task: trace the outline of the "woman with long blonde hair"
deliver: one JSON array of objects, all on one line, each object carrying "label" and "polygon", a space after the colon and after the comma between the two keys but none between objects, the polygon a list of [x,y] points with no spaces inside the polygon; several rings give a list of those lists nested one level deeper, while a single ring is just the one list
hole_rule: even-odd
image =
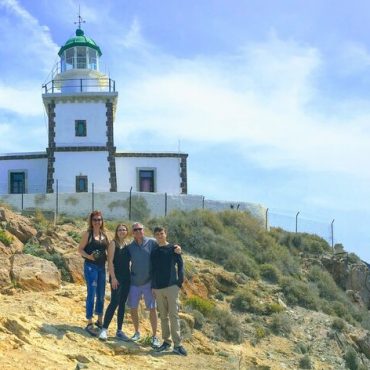
[{"label": "woman with long blonde hair", "polygon": [[130,287],[130,262],[131,258],[130,253],[127,247],[126,239],[128,235],[128,226],[122,223],[117,225],[114,238],[109,245],[108,252],[108,269],[110,278],[111,292],[111,299],[104,316],[103,326],[99,336],[99,340],[106,340],[108,328],[118,305],[117,322],[117,326],[116,337],[121,340],[128,341],[129,339],[122,330],[125,310],[125,306]]},{"label": "woman with long blonde hair", "polygon": [[97,336],[98,332],[94,329],[93,317],[94,311],[98,318],[96,324],[100,329],[102,326],[106,279],[105,265],[107,258],[107,250],[109,243],[104,227],[104,222],[102,212],[95,210],[89,215],[88,224],[88,230],[82,236],[78,249],[79,252],[84,259],[84,275],[87,287],[86,308],[86,318],[88,321],[85,330],[93,336]]}]

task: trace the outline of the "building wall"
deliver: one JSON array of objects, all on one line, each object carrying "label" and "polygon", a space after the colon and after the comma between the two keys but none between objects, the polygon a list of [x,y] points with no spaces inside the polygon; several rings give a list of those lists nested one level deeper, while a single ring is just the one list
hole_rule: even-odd
[{"label": "building wall", "polygon": [[88,176],[88,188],[91,192],[91,186],[94,182],[94,189],[96,192],[103,191],[107,191],[110,189],[108,168],[108,152],[104,151],[96,152],[88,151],[86,152],[55,152],[54,173],[54,191],[56,191],[56,180],[58,180],[58,187],[60,192],[67,192],[65,193],[75,192],[76,188],[76,176]]},{"label": "building wall", "polygon": [[180,182],[181,184],[180,171],[180,158],[164,158],[152,157],[154,158],[146,157],[142,158],[134,157],[116,157],[117,189],[117,191],[129,191],[131,186],[132,186],[133,191],[139,191],[137,177],[138,169],[140,168],[155,169],[156,176],[155,174],[156,181],[155,188],[155,192],[173,194],[179,194],[181,191]]},{"label": "building wall", "polygon": [[[55,120],[56,124],[55,131],[55,142],[56,146],[74,146],[78,145],[85,146],[103,146],[107,144],[106,111],[105,100],[102,100],[98,102],[93,101],[89,102],[57,102],[55,109]],[[75,120],[86,120],[87,124],[87,137],[75,137]]]},{"label": "building wall", "polygon": [[9,171],[25,171],[26,175],[26,193],[46,193],[46,184],[47,162],[47,158],[35,158],[29,159],[23,158],[25,159],[4,159],[0,160],[0,194],[5,194],[9,192]]}]

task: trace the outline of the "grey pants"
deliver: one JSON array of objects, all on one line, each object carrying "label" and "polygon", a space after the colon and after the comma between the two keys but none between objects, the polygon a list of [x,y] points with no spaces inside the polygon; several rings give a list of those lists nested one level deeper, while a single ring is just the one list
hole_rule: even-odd
[{"label": "grey pants", "polygon": [[[166,288],[160,289],[154,289],[155,297],[156,297],[157,307],[161,321],[162,337],[164,341],[170,344],[173,340],[174,346],[178,346],[181,344],[180,329],[180,323],[178,313],[178,298],[179,288],[176,284]],[[172,335],[172,341],[170,340]]]}]

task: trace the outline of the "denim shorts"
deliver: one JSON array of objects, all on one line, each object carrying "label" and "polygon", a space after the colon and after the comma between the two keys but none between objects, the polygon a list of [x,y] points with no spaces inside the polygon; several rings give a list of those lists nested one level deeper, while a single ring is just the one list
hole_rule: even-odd
[{"label": "denim shorts", "polygon": [[143,295],[145,303],[147,309],[152,309],[156,307],[155,300],[153,296],[151,286],[151,282],[149,282],[143,285],[139,286],[137,286],[131,285],[128,300],[128,306],[133,309],[138,308],[139,302]]}]

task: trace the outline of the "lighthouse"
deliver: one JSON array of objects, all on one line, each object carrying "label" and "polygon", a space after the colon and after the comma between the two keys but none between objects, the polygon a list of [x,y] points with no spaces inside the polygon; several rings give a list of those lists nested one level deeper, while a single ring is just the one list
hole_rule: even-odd
[{"label": "lighthouse", "polygon": [[74,36],[68,39],[60,48],[58,55],[59,59],[52,71],[50,80],[42,86],[42,99],[47,115],[47,123],[48,146],[44,152],[7,153],[0,155],[0,194],[52,193],[98,192],[125,192],[129,191],[176,194],[187,194],[187,154],[181,152],[117,151],[114,142],[114,125],[117,107],[118,94],[115,81],[100,71],[101,49],[93,39],[87,36],[81,26],[81,16]]},{"label": "lighthouse", "polygon": [[75,31],[75,36],[69,39],[60,49],[58,54],[60,59],[52,73],[52,79],[43,86],[44,90],[42,97],[48,118],[47,178],[46,193],[54,192],[57,179],[60,192],[71,192],[73,188],[77,192],[87,192],[90,184],[95,184],[95,191],[117,191],[117,185],[115,159],[115,149],[113,141],[113,127],[118,95],[115,89],[115,82],[108,76],[100,72],[99,67],[102,53],[99,46],[79,28]]}]

